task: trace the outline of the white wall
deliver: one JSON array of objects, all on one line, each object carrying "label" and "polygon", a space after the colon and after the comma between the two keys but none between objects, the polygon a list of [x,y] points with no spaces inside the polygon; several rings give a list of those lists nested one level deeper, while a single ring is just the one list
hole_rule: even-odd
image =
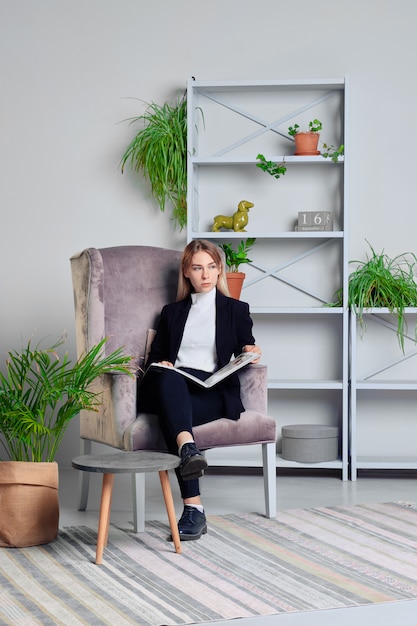
[{"label": "white wall", "polygon": [[[70,353],[75,354],[72,293],[69,263],[71,254],[84,248],[142,243],[181,248],[185,242],[185,233],[174,232],[167,215],[162,215],[148,196],[146,185],[129,172],[121,175],[117,164],[134,131],[120,121],[144,111],[140,102],[128,98],[162,101],[184,91],[189,76],[217,80],[339,77],[349,73],[351,80],[351,156],[350,187],[351,223],[350,258],[363,258],[368,249],[364,239],[391,255],[416,248],[417,216],[413,210],[415,161],[413,142],[404,141],[403,130],[412,130],[417,98],[415,75],[417,7],[405,0],[352,0],[342,3],[335,0],[260,0],[251,3],[240,0],[211,0],[207,3],[185,0],[0,0],[0,52],[1,74],[0,119],[1,166],[0,170],[1,242],[0,364],[7,350],[18,347],[32,335],[57,337],[67,328]],[[77,424],[73,422],[59,460],[66,465],[78,451]]]}]

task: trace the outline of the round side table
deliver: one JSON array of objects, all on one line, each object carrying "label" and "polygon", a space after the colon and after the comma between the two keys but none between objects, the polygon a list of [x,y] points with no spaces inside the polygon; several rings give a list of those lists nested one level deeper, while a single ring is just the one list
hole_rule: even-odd
[{"label": "round side table", "polygon": [[99,473],[103,473],[103,477],[96,551],[96,564],[102,564],[103,552],[108,539],[112,494],[115,473],[145,473],[158,471],[173,541],[176,553],[181,553],[181,546],[176,519],[173,498],[168,474],[168,470],[178,467],[180,463],[179,457],[170,454],[147,451],[124,452],[120,451],[114,453],[104,454],[90,454],[77,457],[72,460],[72,467],[79,470]]}]

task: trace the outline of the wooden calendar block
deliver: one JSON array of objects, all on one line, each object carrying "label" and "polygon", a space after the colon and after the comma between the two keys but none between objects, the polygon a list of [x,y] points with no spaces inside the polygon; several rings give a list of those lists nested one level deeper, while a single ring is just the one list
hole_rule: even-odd
[{"label": "wooden calendar block", "polygon": [[303,211],[298,213],[298,223],[295,229],[297,231],[333,231],[333,224],[332,213],[328,211]]}]

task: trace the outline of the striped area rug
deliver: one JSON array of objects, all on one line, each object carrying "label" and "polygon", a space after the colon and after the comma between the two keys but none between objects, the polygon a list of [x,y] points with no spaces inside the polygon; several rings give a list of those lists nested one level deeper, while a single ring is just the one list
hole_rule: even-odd
[{"label": "striped area rug", "polygon": [[183,554],[176,555],[169,540],[167,523],[149,522],[145,533],[138,535],[112,524],[102,566],[94,565],[96,530],[86,527],[62,528],[57,540],[45,546],[22,549],[0,549],[0,623],[6,625],[122,626],[132,624],[151,626],[195,623],[226,619],[397,601],[417,597],[417,505],[399,502],[285,511],[279,512],[276,521],[254,514],[234,514],[209,518],[209,532],[198,541],[183,543]]}]

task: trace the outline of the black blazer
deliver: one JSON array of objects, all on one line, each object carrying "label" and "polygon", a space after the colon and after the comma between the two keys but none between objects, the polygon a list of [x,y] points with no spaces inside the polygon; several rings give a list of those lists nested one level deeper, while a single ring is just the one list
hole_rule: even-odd
[{"label": "black blazer", "polygon": [[[216,327],[215,340],[219,368],[225,366],[230,360],[232,356],[240,354],[244,345],[254,345],[255,341],[252,332],[253,323],[249,313],[249,305],[244,302],[227,297],[216,290]],[[147,364],[164,360],[175,363],[181,342],[185,325],[191,305],[191,295],[183,300],[163,306],[155,337],[153,341]],[[219,383],[218,387],[223,396],[225,413],[225,418],[238,419],[244,408],[240,398],[240,383],[236,372]]]}]

